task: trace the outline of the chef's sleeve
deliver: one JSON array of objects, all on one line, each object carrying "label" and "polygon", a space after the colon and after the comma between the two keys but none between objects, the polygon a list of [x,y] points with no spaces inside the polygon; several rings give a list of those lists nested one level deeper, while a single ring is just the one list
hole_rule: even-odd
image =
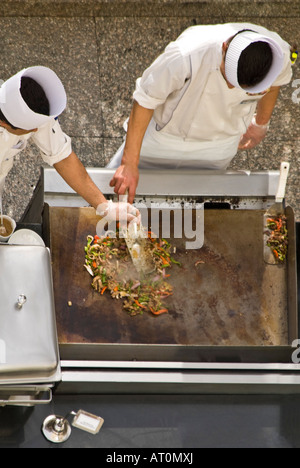
[{"label": "chef's sleeve", "polygon": [[187,80],[191,79],[191,60],[189,55],[182,53],[176,42],[172,42],[165,50],[142,75],[136,82],[136,88],[133,95],[133,99],[140,105],[148,109],[154,109],[163,104],[172,93],[183,88]]},{"label": "chef's sleeve", "polygon": [[53,119],[48,123],[39,128],[38,131],[33,134],[32,138],[33,142],[37,145],[41,152],[41,155],[44,161],[51,166],[61,161],[66,158],[70,155],[72,151],[71,138],[63,132],[59,123],[58,119]]}]

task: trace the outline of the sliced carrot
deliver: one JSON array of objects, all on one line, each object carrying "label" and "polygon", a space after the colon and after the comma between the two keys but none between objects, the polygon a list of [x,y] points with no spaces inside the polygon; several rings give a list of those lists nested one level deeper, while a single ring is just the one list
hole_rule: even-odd
[{"label": "sliced carrot", "polygon": [[169,257],[170,257],[170,254],[169,253],[165,251],[165,249],[159,246],[156,246],[156,250],[157,249],[161,251],[166,255]]},{"label": "sliced carrot", "polygon": [[164,265],[166,265],[170,266],[169,261],[168,263],[168,259],[167,261],[163,256],[160,256],[161,260],[162,260]]},{"label": "sliced carrot", "polygon": [[150,311],[155,315],[159,315],[164,313],[168,313],[168,310],[166,309],[161,309],[157,311],[156,311],[152,308],[150,306]]},{"label": "sliced carrot", "polygon": [[136,300],[134,298],[134,302],[140,307],[146,309],[147,307],[143,305]]},{"label": "sliced carrot", "polygon": [[107,286],[104,286],[101,291],[101,295],[103,295],[103,294],[107,288]]}]

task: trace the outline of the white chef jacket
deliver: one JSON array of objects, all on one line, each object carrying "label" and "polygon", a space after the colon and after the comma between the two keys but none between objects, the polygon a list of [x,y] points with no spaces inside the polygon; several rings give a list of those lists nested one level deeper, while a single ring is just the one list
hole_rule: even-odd
[{"label": "white chef jacket", "polygon": [[4,128],[0,126],[0,183],[4,181],[6,176],[13,166],[15,156],[25,148],[30,137],[34,143],[38,146],[41,151],[42,160],[51,166],[68,157],[72,153],[71,139],[63,132],[57,119],[52,119],[35,132],[19,136],[13,134],[9,132]]},{"label": "white chef jacket", "polygon": [[238,88],[229,89],[220,69],[222,58],[222,44],[239,31],[249,29],[274,39],[278,42],[284,53],[284,67],[272,86],[281,86],[289,83],[292,77],[289,44],[281,39],[279,35],[264,28],[250,23],[229,23],[220,25],[194,26],[189,28],[175,41],[170,43],[165,50],[143,74],[137,81],[133,97],[143,107],[154,110],[153,119],[144,138],[141,154],[140,167],[148,167],[149,161],[154,160],[163,167],[166,160],[177,160],[176,167],[179,160],[186,160],[186,165],[208,168],[225,168],[236,154],[240,138],[246,131],[252,119],[261,96],[249,96],[246,91]]},{"label": "white chef jacket", "polygon": [[220,71],[220,67],[222,60],[222,44],[239,31],[249,29],[265,35],[276,40],[282,48],[285,58],[283,70],[272,85],[279,86],[289,83],[292,77],[292,71],[290,57],[290,46],[277,33],[271,32],[264,28],[250,23],[229,23],[219,25],[195,26],[188,29],[174,42],[170,43],[163,54],[151,65],[137,81],[133,97],[141,106],[154,110],[154,118],[157,130],[176,135],[189,140],[199,140],[208,141],[221,139],[238,134],[244,134],[252,118],[258,101],[262,96],[248,96],[246,91],[237,88],[229,89]]}]

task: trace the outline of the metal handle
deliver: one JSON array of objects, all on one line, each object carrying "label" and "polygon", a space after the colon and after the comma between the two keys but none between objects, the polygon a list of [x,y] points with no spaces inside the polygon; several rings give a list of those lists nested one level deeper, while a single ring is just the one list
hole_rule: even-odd
[{"label": "metal handle", "polygon": [[289,170],[290,164],[287,162],[282,162],[281,165],[280,169],[280,173],[278,187],[276,195],[276,202],[282,202],[285,196],[285,192],[286,186]]},{"label": "metal handle", "polygon": [[[1,392],[0,395],[0,407],[5,406],[25,406],[29,407],[39,405],[45,405],[49,404],[52,400],[52,392],[51,388],[43,388],[39,391],[30,391],[30,388],[22,388],[22,386],[16,395],[16,388],[17,387],[6,390],[2,389],[8,394],[10,390],[12,394],[8,396],[4,399],[1,399]],[[42,393],[46,393],[44,398],[39,398]]]}]

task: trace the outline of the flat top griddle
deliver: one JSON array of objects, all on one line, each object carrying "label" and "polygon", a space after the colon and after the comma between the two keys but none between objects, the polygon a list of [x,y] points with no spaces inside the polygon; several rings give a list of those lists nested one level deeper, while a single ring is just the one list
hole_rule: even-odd
[{"label": "flat top griddle", "polygon": [[[86,236],[96,234],[96,226],[99,219],[92,208],[73,208],[49,207],[49,223],[56,311],[59,344],[75,343],[80,344],[127,344],[223,346],[278,346],[287,345],[289,340],[287,286],[287,265],[274,266],[265,264],[263,260],[263,243],[262,238],[263,210],[205,210],[205,245],[199,250],[185,250],[185,240],[175,239],[169,241],[178,249],[175,256],[182,264],[182,268],[173,265],[169,279],[174,288],[174,294],[165,301],[170,313],[157,316],[146,313],[131,318],[123,309],[121,300],[114,300],[107,294],[101,295],[91,288],[92,278],[84,268]],[[205,263],[194,264],[199,260]]]}]

